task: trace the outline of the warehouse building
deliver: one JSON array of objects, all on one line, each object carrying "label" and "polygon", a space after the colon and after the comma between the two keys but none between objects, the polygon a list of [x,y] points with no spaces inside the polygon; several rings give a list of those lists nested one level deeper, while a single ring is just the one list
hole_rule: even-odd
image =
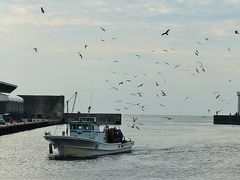
[{"label": "warehouse building", "polygon": [[64,97],[63,95],[59,96],[39,95],[19,95],[24,101],[24,114],[31,115],[34,117],[39,118],[49,118],[54,117],[52,118],[58,117],[62,117],[64,113]]},{"label": "warehouse building", "polygon": [[17,86],[16,85],[0,81],[0,114],[4,114],[8,113],[15,114],[22,114],[24,109],[24,102],[23,98],[22,98],[18,96],[11,95],[9,94],[17,88]]},{"label": "warehouse building", "polygon": [[12,84],[0,81],[0,114],[8,114],[14,119],[20,119],[25,117],[38,118],[51,118],[62,117],[64,113],[64,96],[62,95],[58,96],[52,95],[21,95],[15,96],[10,94],[17,88],[17,85]]}]

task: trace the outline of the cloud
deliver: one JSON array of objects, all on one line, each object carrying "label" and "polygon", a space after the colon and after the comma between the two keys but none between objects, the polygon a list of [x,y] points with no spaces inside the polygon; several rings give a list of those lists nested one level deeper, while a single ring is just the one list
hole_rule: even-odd
[{"label": "cloud", "polygon": [[173,12],[174,9],[166,6],[161,5],[159,6],[155,6],[148,4],[145,5],[145,6],[149,12],[155,12],[161,14],[167,14]]}]

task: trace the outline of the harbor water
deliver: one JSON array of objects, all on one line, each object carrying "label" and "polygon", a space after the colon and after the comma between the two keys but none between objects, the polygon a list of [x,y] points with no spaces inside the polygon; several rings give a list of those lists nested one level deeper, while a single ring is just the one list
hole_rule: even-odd
[{"label": "harbor water", "polygon": [[172,116],[168,119],[162,116],[133,116],[138,118],[137,122],[144,124],[142,125],[136,124],[141,129],[132,128],[132,115],[122,117],[122,130],[125,136],[135,141],[135,145],[131,153],[103,156],[91,159],[60,159],[56,156],[48,157],[48,143],[43,137],[45,131],[50,131],[59,135],[66,125],[51,126],[4,136],[0,136],[0,179],[89,179],[91,180],[98,179],[172,179],[238,179],[240,175],[240,126],[228,125],[213,125],[213,121],[212,117],[191,116]]}]

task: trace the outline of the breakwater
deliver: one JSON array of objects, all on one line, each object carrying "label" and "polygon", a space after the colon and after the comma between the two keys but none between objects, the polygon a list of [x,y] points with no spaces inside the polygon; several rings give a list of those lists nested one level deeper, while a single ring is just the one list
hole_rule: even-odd
[{"label": "breakwater", "polygon": [[219,124],[234,125],[240,125],[240,116],[238,115],[214,115],[214,124]]},{"label": "breakwater", "polygon": [[56,119],[50,120],[46,119],[42,120],[43,119],[39,120],[35,120],[32,122],[25,122],[10,124],[0,126],[0,136],[3,135],[5,135],[20,132],[28,130],[30,130],[38,128],[50,126],[55,125],[64,124],[64,121],[61,119]]}]

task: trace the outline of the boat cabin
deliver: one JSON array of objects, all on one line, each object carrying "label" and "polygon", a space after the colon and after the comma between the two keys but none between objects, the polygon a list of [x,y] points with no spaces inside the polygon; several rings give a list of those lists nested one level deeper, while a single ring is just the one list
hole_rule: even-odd
[{"label": "boat cabin", "polygon": [[106,141],[105,134],[104,132],[100,132],[100,130],[99,126],[96,122],[96,117],[79,117],[79,119],[74,121],[72,121],[69,123],[70,127],[70,136],[77,137],[79,137],[89,139],[97,140],[103,142],[105,142]]}]

